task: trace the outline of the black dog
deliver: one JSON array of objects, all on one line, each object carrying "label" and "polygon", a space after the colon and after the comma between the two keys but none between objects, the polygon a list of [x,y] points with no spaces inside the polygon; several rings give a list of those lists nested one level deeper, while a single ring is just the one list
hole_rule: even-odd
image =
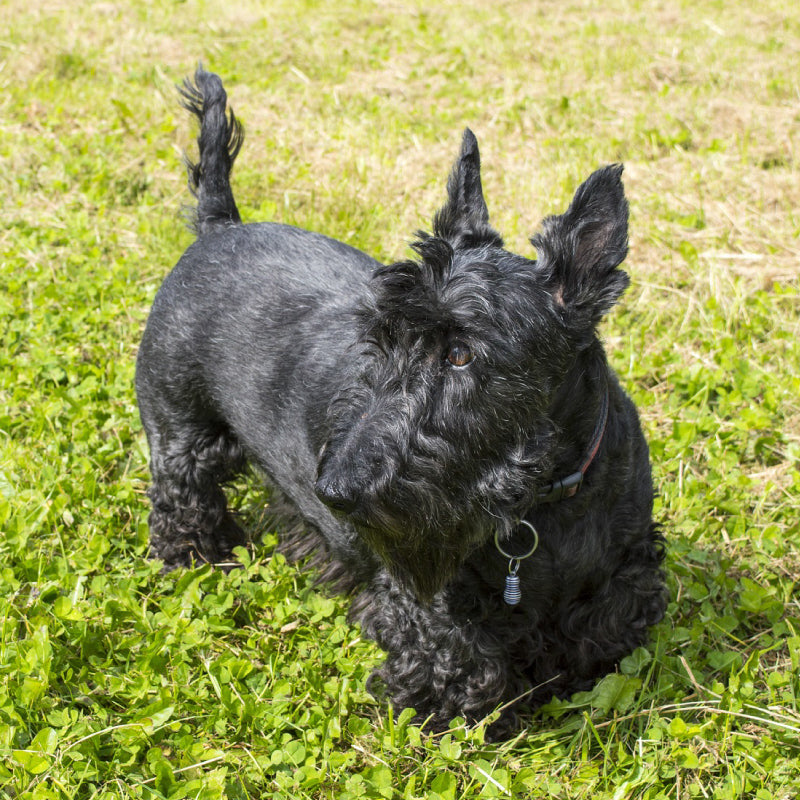
[{"label": "black dog", "polygon": [[664,613],[663,541],[651,519],[653,491],[647,448],[634,407],[608,365],[595,327],[627,287],[628,276],[617,268],[627,254],[627,208],[618,165],[599,169],[579,188],[566,214],[544,220],[542,233],[532,239],[539,261],[509,253],[487,219],[476,138],[468,129],[447,187],[449,200],[433,219],[433,234],[418,233],[416,259],[385,265],[336,240],[277,223],[242,225],[228,178],[244,137],[218,77],[202,70],[181,89],[185,107],[200,120],[199,163],[189,165],[190,185],[197,197],[196,242],[188,249],[158,292],[139,352],[136,382],[141,414],[151,450],[151,551],[170,568],[200,560],[219,561],[246,540],[226,506],[222,485],[251,462],[300,521],[284,546],[291,557],[309,556],[341,590],[359,590],[352,616],[389,653],[379,675],[395,705],[410,707],[439,727],[458,714],[474,720],[523,695],[529,704],[587,687],[639,644]]}]

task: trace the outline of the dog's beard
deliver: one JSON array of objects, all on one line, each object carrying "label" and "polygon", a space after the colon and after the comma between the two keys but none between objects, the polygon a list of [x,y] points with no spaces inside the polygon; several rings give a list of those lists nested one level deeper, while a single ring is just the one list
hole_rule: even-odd
[{"label": "dog's beard", "polygon": [[440,526],[435,530],[427,529],[411,530],[407,527],[382,524],[378,527],[368,526],[356,526],[360,537],[379,558],[395,581],[408,590],[422,603],[427,603],[452,580],[461,565],[475,548],[481,544],[480,537],[466,534],[457,525],[444,532]]},{"label": "dog's beard", "polygon": [[388,571],[396,581],[409,590],[423,603],[428,603],[449,581],[454,575],[460,563],[462,554],[451,552],[443,548],[419,546],[415,541],[388,541],[376,535],[375,539],[364,537],[367,543],[377,554]]}]

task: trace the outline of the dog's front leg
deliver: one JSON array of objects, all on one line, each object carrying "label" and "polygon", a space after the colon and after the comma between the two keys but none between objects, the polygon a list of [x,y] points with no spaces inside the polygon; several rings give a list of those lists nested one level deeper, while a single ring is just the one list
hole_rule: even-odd
[{"label": "dog's front leg", "polygon": [[[411,593],[397,585],[385,572],[381,572],[353,604],[353,617],[360,622],[364,633],[378,643],[387,653],[385,664],[371,677],[371,690],[382,689],[396,708],[414,707],[417,721],[434,730],[446,728],[453,718],[462,716],[470,723],[478,722],[497,708],[522,693],[524,681],[513,671],[509,650],[498,636],[497,627],[486,620],[476,621],[457,611],[447,590],[438,594],[428,606],[418,602]],[[514,714],[509,705],[491,729],[511,723]]]}]

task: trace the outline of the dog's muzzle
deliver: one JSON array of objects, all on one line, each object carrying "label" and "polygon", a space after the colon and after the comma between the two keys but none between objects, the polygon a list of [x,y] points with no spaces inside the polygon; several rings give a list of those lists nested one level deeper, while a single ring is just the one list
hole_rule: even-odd
[{"label": "dog's muzzle", "polygon": [[359,502],[359,497],[353,486],[336,475],[330,476],[322,475],[317,480],[314,487],[317,497],[327,506],[333,510],[345,514],[351,514],[357,509]]}]

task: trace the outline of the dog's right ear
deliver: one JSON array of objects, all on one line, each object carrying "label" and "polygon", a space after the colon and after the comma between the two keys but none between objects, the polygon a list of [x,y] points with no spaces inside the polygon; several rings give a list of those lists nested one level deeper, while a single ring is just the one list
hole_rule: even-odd
[{"label": "dog's right ear", "polygon": [[483,244],[491,244],[502,247],[503,241],[499,234],[490,226],[488,210],[483,196],[480,172],[480,158],[477,140],[472,131],[468,128],[464,130],[461,151],[449,177],[447,187],[448,199],[446,203],[434,216],[433,227],[434,236],[447,240],[456,249],[460,247],[474,247]]},{"label": "dog's right ear", "polygon": [[617,164],[598,169],[579,187],[568,209],[563,215],[547,217],[542,224],[543,231],[530,239],[538,252],[540,269],[556,302],[576,324],[596,325],[600,319],[616,302],[628,286],[629,280],[625,272],[617,268],[626,257],[628,242],[628,207],[621,178],[623,165]]}]

